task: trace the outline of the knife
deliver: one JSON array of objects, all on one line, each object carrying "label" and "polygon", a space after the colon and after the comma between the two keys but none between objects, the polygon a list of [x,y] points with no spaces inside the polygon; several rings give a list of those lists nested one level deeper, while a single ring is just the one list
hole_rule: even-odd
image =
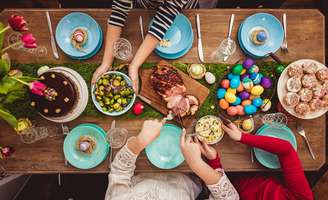
[{"label": "knife", "polygon": [[49,29],[50,35],[51,46],[52,48],[53,54],[56,59],[59,59],[59,57],[55,41],[52,28],[52,25],[49,13],[50,12],[46,11],[46,15]]},{"label": "knife", "polygon": [[139,16],[139,26],[142,39],[143,41],[144,39],[144,35],[143,24],[143,20],[142,16]]},{"label": "knife", "polygon": [[201,37],[200,24],[200,18],[198,13],[196,16],[196,26],[197,30],[198,42],[198,52],[199,58],[201,62],[204,62],[204,55],[203,50]]}]

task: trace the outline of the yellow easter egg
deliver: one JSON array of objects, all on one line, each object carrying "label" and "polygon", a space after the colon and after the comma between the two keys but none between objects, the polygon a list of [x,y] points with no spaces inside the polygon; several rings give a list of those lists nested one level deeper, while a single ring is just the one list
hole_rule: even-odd
[{"label": "yellow easter egg", "polygon": [[252,130],[253,128],[253,121],[251,119],[247,119],[243,121],[242,126],[243,130],[248,131]]},{"label": "yellow easter egg", "polygon": [[251,90],[251,94],[255,96],[259,96],[264,92],[264,88],[262,86],[258,85],[254,86]]},{"label": "yellow easter egg", "polygon": [[236,97],[233,93],[227,92],[226,92],[225,96],[225,100],[229,103],[234,103],[236,101]]},{"label": "yellow easter egg", "polygon": [[231,94],[236,94],[236,89],[228,88],[226,92],[233,93]]},{"label": "yellow easter egg", "polygon": [[243,68],[240,74],[241,75],[245,74],[247,71],[245,68]]}]

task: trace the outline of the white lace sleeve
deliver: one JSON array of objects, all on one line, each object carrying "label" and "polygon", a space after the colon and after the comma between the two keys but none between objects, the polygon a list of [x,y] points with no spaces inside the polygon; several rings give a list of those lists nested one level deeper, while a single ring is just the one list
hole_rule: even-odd
[{"label": "white lace sleeve", "polygon": [[208,185],[208,187],[211,193],[209,200],[239,200],[239,195],[238,193],[226,175],[222,169],[216,169],[221,172],[223,176],[221,177],[217,183],[212,185]]},{"label": "white lace sleeve", "polygon": [[[135,168],[135,164],[137,157],[137,155],[132,152],[128,149],[127,144],[116,154],[116,155],[113,162],[112,161],[111,170],[108,177],[108,187],[106,193],[105,200],[109,200],[120,199],[122,195],[126,195],[131,192],[131,187],[130,189],[131,181],[131,177],[133,176]],[[131,139],[130,137],[128,141]]]}]

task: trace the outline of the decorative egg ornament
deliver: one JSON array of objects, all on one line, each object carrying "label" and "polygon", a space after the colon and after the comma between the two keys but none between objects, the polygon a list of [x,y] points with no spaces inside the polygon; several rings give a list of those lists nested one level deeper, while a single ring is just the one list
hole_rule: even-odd
[{"label": "decorative egg ornament", "polygon": [[271,88],[272,84],[272,82],[271,78],[267,77],[263,77],[261,80],[261,83],[260,83],[262,87],[267,88],[265,89],[270,88]]},{"label": "decorative egg ornament", "polygon": [[272,105],[272,101],[271,103],[270,99],[264,99],[262,104],[261,107],[261,111],[266,112],[269,110],[270,110],[270,109]]},{"label": "decorative egg ornament", "polygon": [[239,95],[239,96],[242,100],[249,99],[250,95],[247,91],[242,91]]},{"label": "decorative egg ornament", "polygon": [[258,85],[254,86],[251,90],[251,94],[255,96],[259,96],[264,92],[264,88],[262,86]]},{"label": "decorative egg ornament", "polygon": [[261,98],[257,97],[258,98],[254,98],[252,101],[252,103],[255,107],[259,107],[262,106],[263,102],[263,100]]},{"label": "decorative egg ornament", "polygon": [[206,67],[204,65],[200,64],[193,64],[188,68],[188,72],[191,77],[195,79],[199,79],[203,78],[204,74],[205,76],[206,71]]},{"label": "decorative egg ornament", "polygon": [[136,102],[133,108],[133,112],[135,115],[139,115],[143,113],[144,107],[144,106],[141,102],[137,102],[137,104]]},{"label": "decorative egg ornament", "polygon": [[230,81],[228,79],[224,79],[221,81],[221,85],[222,87],[227,89],[227,87],[228,89],[230,85]]},{"label": "decorative egg ornament", "polygon": [[250,78],[250,74],[246,73],[242,75],[241,74],[241,79],[243,82],[243,79],[248,78]]},{"label": "decorative egg ornament", "polygon": [[221,99],[219,102],[220,109],[221,107],[224,111],[225,110],[229,107],[229,103],[224,99]]},{"label": "decorative egg ornament", "polygon": [[234,75],[236,74],[229,73],[227,76],[227,78],[231,81],[233,79],[240,79],[240,76],[238,75]]},{"label": "decorative egg ornament", "polygon": [[233,106],[230,106],[227,110],[228,115],[233,116],[235,116],[237,113],[237,108]]},{"label": "decorative egg ornament", "polygon": [[230,88],[234,89],[238,88],[238,87],[240,84],[240,79],[238,78],[234,78],[230,80]]},{"label": "decorative egg ornament", "polygon": [[243,67],[247,69],[251,68],[254,64],[254,60],[250,58],[247,58],[243,63]]},{"label": "decorative egg ornament", "polygon": [[275,72],[279,75],[284,71],[285,67],[283,65],[279,65],[275,68]]},{"label": "decorative egg ornament", "polygon": [[244,110],[247,115],[251,115],[255,113],[257,110],[257,108],[253,105],[246,105],[244,108]]},{"label": "decorative egg ornament", "polygon": [[253,130],[254,128],[254,120],[253,122],[252,118],[251,118],[244,120],[242,123],[242,129],[248,132]]},{"label": "decorative egg ornament", "polygon": [[254,65],[248,69],[248,73],[251,74],[255,73],[259,73],[259,67],[256,65]]},{"label": "decorative egg ornament", "polygon": [[215,83],[216,79],[216,77],[214,76],[215,75],[210,72],[206,72],[205,75],[205,79],[208,84],[212,84]]},{"label": "decorative egg ornament", "polygon": [[234,94],[226,92],[225,96],[225,100],[229,103],[234,103],[236,100],[236,96]]},{"label": "decorative egg ornament", "polygon": [[241,75],[243,75],[248,71],[244,68],[243,68],[240,74]]},{"label": "decorative egg ornament", "polygon": [[216,95],[217,93],[217,98],[219,99],[223,99],[224,98],[226,93],[226,89],[222,88],[220,88],[218,89]]},{"label": "decorative egg ornament", "polygon": [[243,106],[239,105],[236,106],[237,112],[237,113],[240,117],[241,116],[245,115],[244,108]]},{"label": "decorative egg ornament", "polygon": [[244,89],[243,85],[241,84],[240,84],[237,89],[237,92],[242,92]]},{"label": "decorative egg ornament", "polygon": [[259,85],[261,81],[263,77],[264,76],[260,73],[255,73],[251,75],[251,79],[253,80],[253,83],[257,85],[258,83]]},{"label": "decorative egg ornament", "polygon": [[243,105],[241,106],[251,105],[252,103],[252,101],[248,99],[244,100],[243,100],[241,104]]},{"label": "decorative egg ornament", "polygon": [[241,101],[242,100],[238,97],[236,97],[236,101],[231,104],[234,106],[240,105]]},{"label": "decorative egg ornament", "polygon": [[229,88],[228,87],[227,92],[234,94],[236,94],[236,89]]},{"label": "decorative egg ornament", "polygon": [[245,78],[244,80],[243,78],[242,84],[244,88],[248,91],[249,91],[253,88],[253,84],[254,85],[252,80],[249,78]]},{"label": "decorative egg ornament", "polygon": [[232,69],[232,73],[236,75],[240,75],[243,69],[243,66],[240,64],[235,65]]}]

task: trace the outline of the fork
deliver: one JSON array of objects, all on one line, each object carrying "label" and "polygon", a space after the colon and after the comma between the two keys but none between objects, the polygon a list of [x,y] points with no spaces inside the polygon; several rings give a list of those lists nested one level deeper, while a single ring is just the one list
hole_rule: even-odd
[{"label": "fork", "polygon": [[297,131],[299,134],[300,135],[305,139],[307,146],[314,161],[316,159],[312,149],[308,140],[306,136],[305,130],[304,129],[302,125],[301,124],[297,124]]},{"label": "fork", "polygon": [[286,13],[283,13],[283,22],[284,34],[284,38],[283,42],[281,46],[281,49],[286,52],[288,52],[287,39],[287,22]]}]

